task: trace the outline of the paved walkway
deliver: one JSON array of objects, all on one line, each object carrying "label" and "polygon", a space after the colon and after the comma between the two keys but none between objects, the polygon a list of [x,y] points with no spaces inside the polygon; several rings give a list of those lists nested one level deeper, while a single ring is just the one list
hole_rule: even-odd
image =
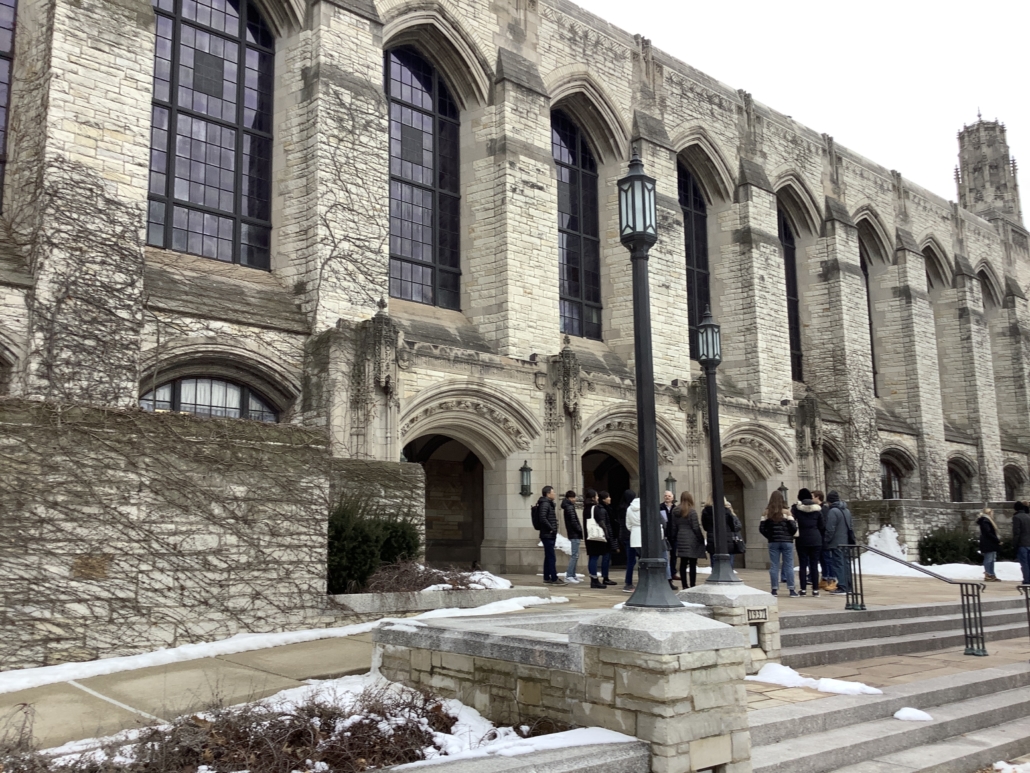
[{"label": "paved walkway", "polygon": [[[0,737],[6,721],[30,704],[35,712],[34,735],[41,746],[48,747],[83,738],[99,736],[201,710],[215,704],[229,705],[268,696],[286,688],[300,686],[304,681],[366,672],[371,665],[372,637],[371,633],[340,639],[330,639],[135,670],[0,695]],[[821,667],[804,672],[806,676],[854,679],[877,687],[1028,659],[1030,647],[1023,638],[989,644],[990,657],[968,657],[953,649]],[[957,591],[934,580],[866,577],[867,606],[957,601]],[[569,604],[550,609],[607,609],[629,598],[617,585],[604,590],[590,590],[588,582],[552,589],[554,594],[569,597]],[[812,690],[747,682],[749,705],[755,709],[829,697]],[[812,609],[842,609],[843,597],[779,598],[781,614]],[[740,570],[741,578],[752,587],[768,588],[768,572]],[[984,598],[1016,595],[1015,583],[989,584]],[[516,585],[545,588],[539,576],[507,576]]]}]

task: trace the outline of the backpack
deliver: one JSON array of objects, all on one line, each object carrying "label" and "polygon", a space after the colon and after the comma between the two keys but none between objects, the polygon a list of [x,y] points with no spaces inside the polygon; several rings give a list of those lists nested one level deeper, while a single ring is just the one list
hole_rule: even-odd
[{"label": "backpack", "polygon": [[533,528],[538,531],[541,531],[543,527],[541,519],[539,502],[531,507],[531,519]]}]

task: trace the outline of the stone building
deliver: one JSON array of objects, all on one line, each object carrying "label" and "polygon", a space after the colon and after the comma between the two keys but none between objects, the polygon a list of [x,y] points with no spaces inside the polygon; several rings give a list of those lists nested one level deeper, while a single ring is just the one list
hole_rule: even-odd
[{"label": "stone building", "polygon": [[515,571],[539,561],[519,471],[530,467],[532,488],[605,488],[617,496],[637,481],[630,262],[617,237],[616,182],[636,146],[659,187],[660,238],[650,260],[660,471],[702,501],[708,493],[704,391],[689,339],[707,303],[722,326],[724,362],[719,371],[726,489],[744,519],[756,566],[762,563],[756,522],[772,489],[836,488],[853,500],[1007,501],[1027,492],[1030,427],[1030,258],[1013,162],[1001,123],[980,121],[960,131],[959,204],[949,202],[659,50],[564,0],[76,0],[0,0],[0,69],[6,96],[0,301],[0,361],[4,388],[12,396],[293,423],[325,432],[335,457],[420,463],[425,468],[428,557]]}]

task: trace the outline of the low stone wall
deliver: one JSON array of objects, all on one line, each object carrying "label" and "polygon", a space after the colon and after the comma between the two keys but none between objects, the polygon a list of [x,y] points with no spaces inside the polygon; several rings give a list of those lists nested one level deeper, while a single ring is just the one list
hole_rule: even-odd
[{"label": "low stone wall", "polygon": [[292,426],[233,420],[202,420],[187,415],[108,410],[8,399],[0,401],[0,634],[0,670],[119,655],[230,636],[240,632],[267,632],[336,624],[342,616],[326,599],[327,520],[330,506],[342,491],[370,488],[390,506],[422,513],[423,479],[418,465],[331,460],[323,433]]},{"label": "low stone wall", "polygon": [[455,619],[386,625],[374,633],[381,673],[391,680],[422,686],[437,694],[462,700],[496,723],[511,724],[545,716],[579,726],[602,727],[639,738],[651,746],[651,772],[670,773],[716,769],[723,773],[751,773],[750,746],[744,684],[746,651],[737,630],[685,609],[626,609],[619,611],[550,613],[471,622]]},{"label": "low stone wall", "polygon": [[[976,533],[975,521],[984,507],[983,503],[951,503],[916,500],[875,500],[850,502],[856,535],[861,543],[865,544],[869,535],[886,525],[892,526],[897,530],[900,542],[908,547],[909,559],[916,558],[919,538],[938,528],[967,529],[971,534]],[[986,505],[994,510],[993,516],[1003,537],[1010,536],[1013,507],[1012,502],[993,502]]]},{"label": "low stone wall", "polygon": [[530,596],[550,598],[551,594],[549,588],[524,587],[516,586],[508,589],[470,589],[385,593],[336,594],[329,597],[333,603],[346,610],[361,614],[387,615],[402,612],[417,612],[437,609],[472,608],[503,600]]}]

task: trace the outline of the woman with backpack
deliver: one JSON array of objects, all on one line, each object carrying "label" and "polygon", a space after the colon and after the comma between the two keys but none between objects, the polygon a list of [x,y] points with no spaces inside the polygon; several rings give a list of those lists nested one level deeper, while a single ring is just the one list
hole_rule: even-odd
[{"label": "woman with backpack", "polygon": [[798,530],[798,525],[787,508],[781,492],[774,489],[761,520],[759,530],[768,542],[770,566],[769,570],[772,596],[777,596],[782,565],[782,574],[788,578],[788,587],[791,598],[798,596],[794,586],[793,556],[794,552],[794,538]]},{"label": "woman with backpack", "polygon": [[993,517],[993,511],[989,508],[984,508],[976,522],[980,530],[979,548],[983,558],[984,574],[985,581],[992,582],[999,581],[995,574],[995,564],[997,553],[1000,548],[1000,537],[998,529]]},{"label": "woman with backpack", "polygon": [[[667,537],[674,556],[679,557],[679,575],[682,589],[696,586],[697,560],[705,557],[705,539],[692,495],[685,490],[681,495],[679,503],[672,510],[668,524]],[[687,581],[689,571],[689,586]]]}]

